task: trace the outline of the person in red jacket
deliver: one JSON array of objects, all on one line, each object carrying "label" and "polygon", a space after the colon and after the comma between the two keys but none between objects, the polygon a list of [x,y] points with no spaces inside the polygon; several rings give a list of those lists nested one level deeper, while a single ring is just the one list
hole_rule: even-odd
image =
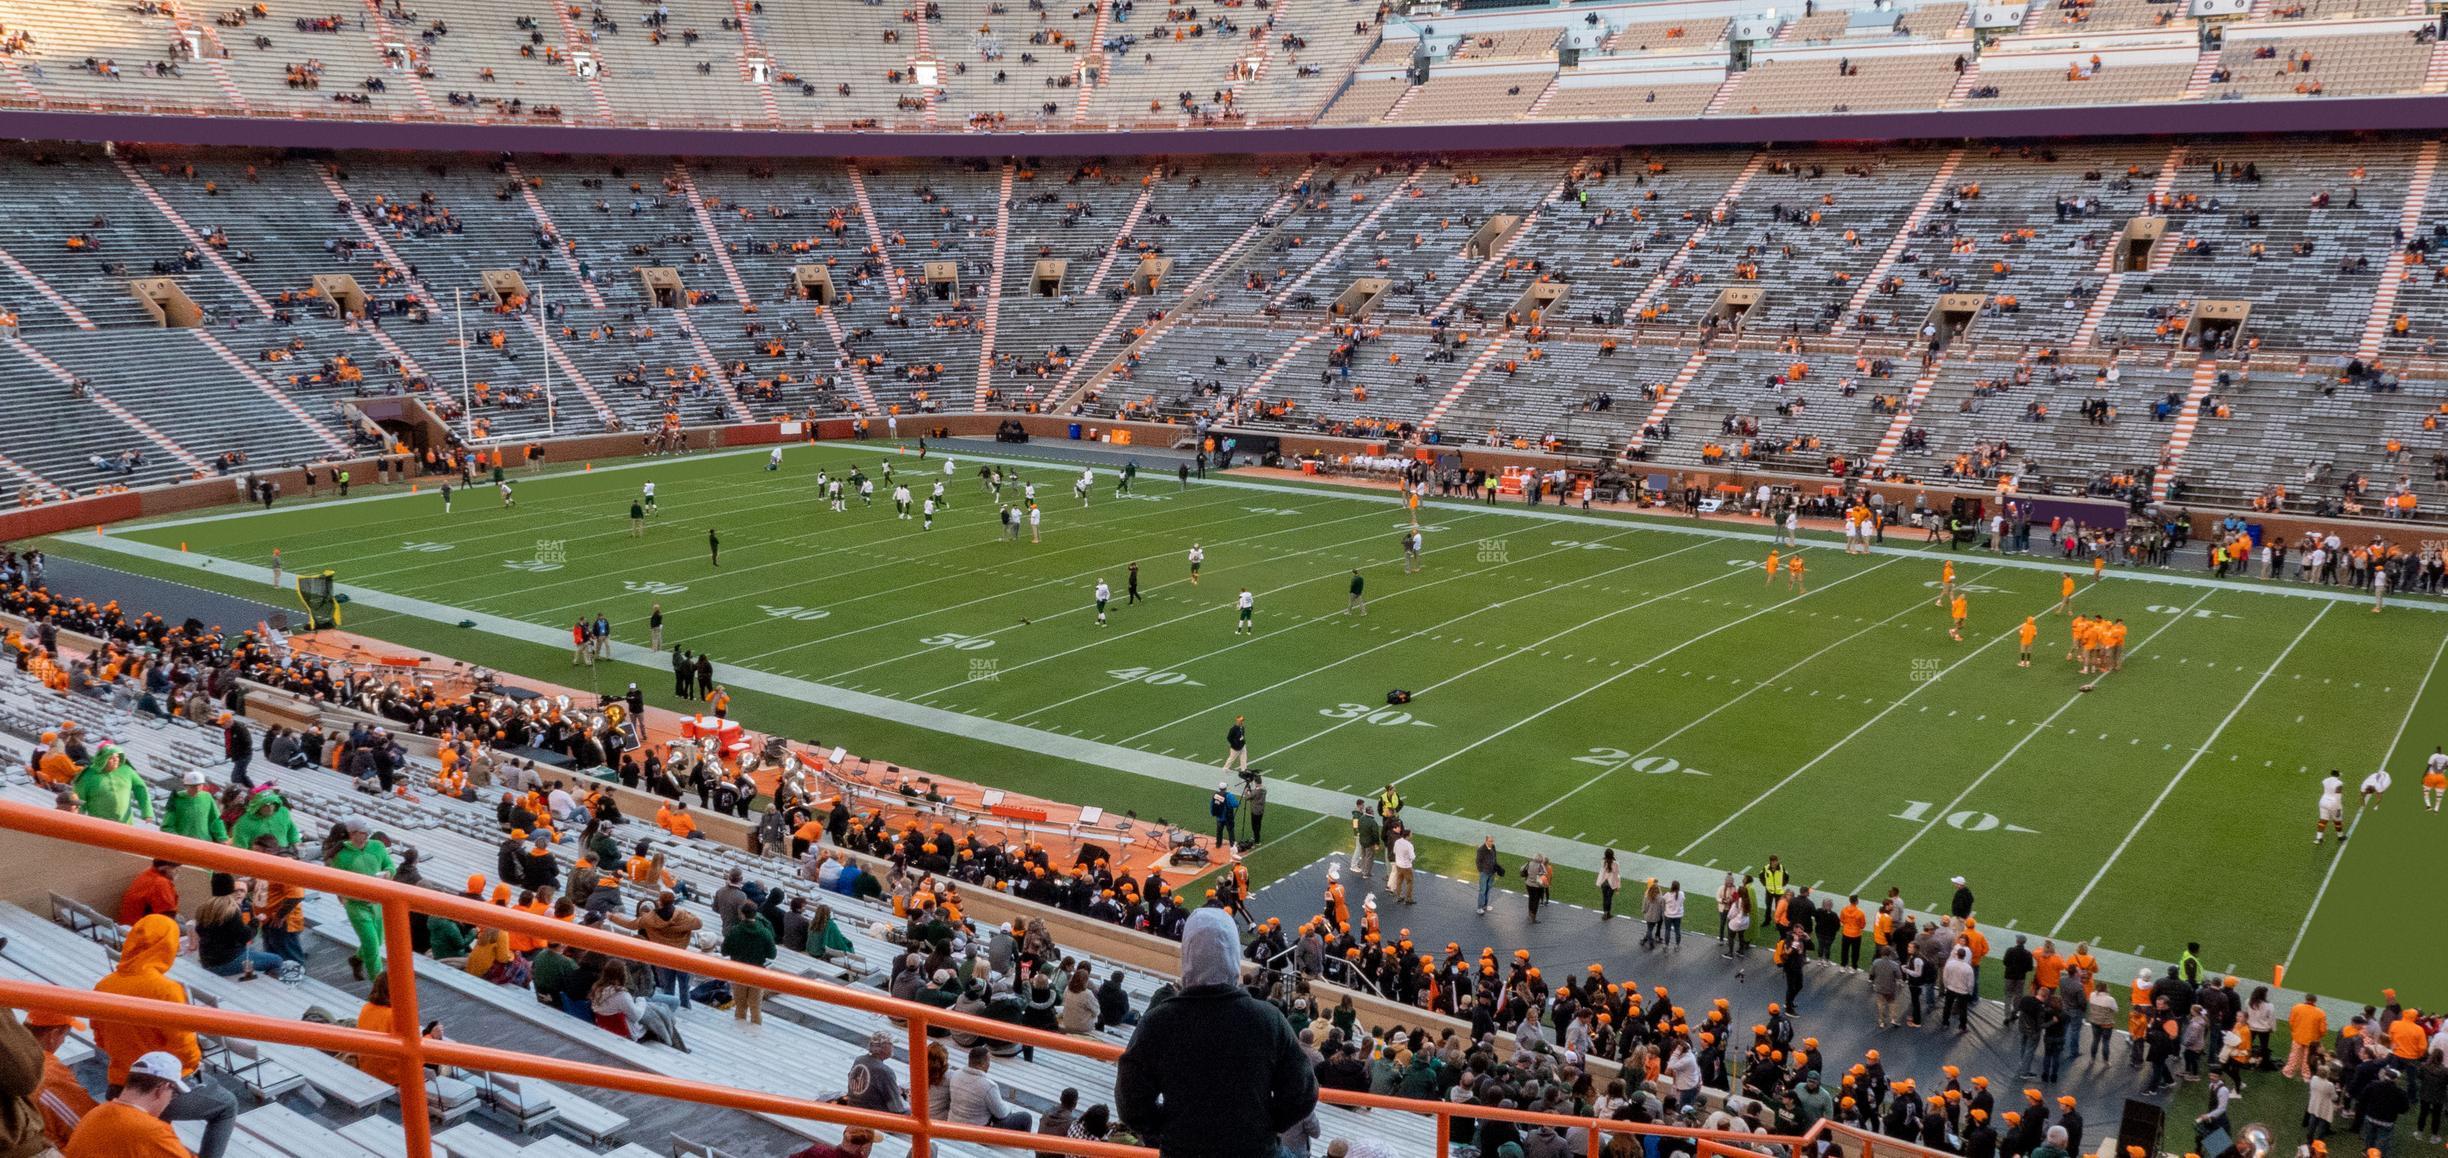
[{"label": "person in red jacket", "polygon": [[156,859],[148,869],[138,874],[123,893],[118,914],[118,924],[133,925],[146,916],[158,914],[177,918],[180,902],[174,877],[175,863]]}]

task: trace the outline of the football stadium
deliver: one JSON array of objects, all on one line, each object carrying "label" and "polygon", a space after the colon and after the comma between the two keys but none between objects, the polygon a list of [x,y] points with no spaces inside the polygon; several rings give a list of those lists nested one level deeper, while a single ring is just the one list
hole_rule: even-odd
[{"label": "football stadium", "polygon": [[2448,119],[2448,14],[2421,0],[1308,0],[705,0],[553,5],[0,2],[0,656],[0,1156],[809,1158],[1029,1154],[1187,1158],[2412,1158],[2448,1135],[2448,907],[2420,898],[2448,875],[2448,205],[2434,188]]}]

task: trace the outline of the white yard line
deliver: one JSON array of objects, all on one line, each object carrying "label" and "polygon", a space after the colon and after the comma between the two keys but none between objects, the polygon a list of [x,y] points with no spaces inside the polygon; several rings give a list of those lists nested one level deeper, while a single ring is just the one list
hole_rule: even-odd
[{"label": "white yard line", "polygon": [[1991,647],[2015,636],[2017,629],[2010,629],[1981,643],[1925,681],[1919,682],[1846,735],[1783,777],[1678,851],[1677,856],[1686,856],[1752,810],[1773,797],[1810,770],[1912,700],[1923,691],[1940,683],[1949,675]]},{"label": "white yard line", "polygon": [[[1550,713],[1573,703],[1682,650],[1725,631],[1778,611],[1815,593],[1806,591],[1710,629],[1674,645],[1634,665],[1626,667],[1571,695],[1558,700],[1495,731],[1394,780],[1398,784],[1431,771]],[[1823,592],[1874,573],[1899,560],[1891,558],[1827,584],[1818,591]],[[1507,655],[1479,666],[1483,668],[1512,657]],[[1748,575],[1748,570],[1729,570],[1728,575]],[[1548,637],[1554,639],[1577,628]]]},{"label": "white yard line", "polygon": [[[1556,584],[1471,610],[1439,622],[1395,637],[1381,644],[1336,659],[1179,717],[1124,738],[1125,744],[1202,717],[1217,713],[1230,706],[1279,689],[1339,665],[1419,638],[1486,611],[1497,609],[1522,600],[1583,584],[1694,549],[1687,547],[1666,554],[1651,556],[1579,579]],[[1417,590],[1454,580],[1468,578],[1513,565],[1509,562],[1465,572],[1406,590]],[[1349,616],[1347,611],[1334,611],[1315,617],[1297,626]],[[1579,547],[1545,551],[1522,562],[1530,562]]]},{"label": "white yard line", "polygon": [[[2056,720],[2084,698],[2085,693],[2077,690],[2045,718],[2037,722],[2003,754],[1941,808],[1934,810],[1931,819],[1903,842],[1850,892],[1857,895],[1865,892],[1909,850],[1938,825],[1999,770],[2014,759],[2030,741],[2051,728]],[[2205,592],[2178,615],[2169,617],[2130,650],[2137,655],[2146,649],[2162,634],[2191,615],[2213,593]],[[2090,687],[2107,680],[2112,673],[2099,675]]]},{"label": "white yard line", "polygon": [[[931,607],[900,618],[803,641],[744,657],[739,662],[749,662],[784,654],[801,648],[829,642],[889,626],[937,616],[948,612],[1048,586],[1077,584],[1102,571],[1117,571],[1120,565],[1109,563],[1025,585],[997,590],[986,595],[947,605]],[[830,609],[845,606],[872,598],[904,596],[912,589],[926,584],[975,577],[970,572],[964,571],[954,575],[937,577],[845,598],[831,603],[816,605]],[[1372,516],[1372,511],[1323,523],[1309,523],[1278,528],[1257,534],[1217,541],[1218,545],[1236,544]],[[1111,549],[1118,540],[1106,539],[1069,548],[1033,553],[1034,557],[1046,558],[1075,551]],[[828,581],[839,576],[875,569],[871,567],[815,577],[814,581]],[[973,541],[955,551],[974,550],[985,544]],[[1290,558],[1315,552],[1304,551],[1272,558]],[[1332,550],[1345,544],[1337,543],[1314,550]],[[1001,541],[1001,529],[996,527],[994,541]],[[999,634],[1002,629],[996,629],[986,635]],[[750,624],[723,630],[737,630]],[[850,674],[842,671],[835,676]],[[881,565],[889,567],[899,563]]]},{"label": "white yard line", "polygon": [[[1125,638],[1198,617],[1216,614],[1226,604],[1219,604],[1112,635],[1104,636],[1090,643],[1053,656],[1040,657],[1009,668],[998,668],[998,675],[1100,645],[1105,642]],[[941,649],[929,647],[869,662],[853,668],[829,674],[825,678],[830,680],[926,654],[931,654]],[[1303,557],[1346,548],[1350,545],[1349,540],[1340,540],[1322,546],[1289,553],[1281,553],[1269,556],[1266,563]],[[1066,615],[1081,614],[1093,609],[1091,604],[1084,602],[1073,602],[1058,610],[1032,617],[1031,622],[1050,620]],[[1279,529],[1266,534],[1283,534],[1316,529],[1357,518],[1373,517],[1376,512],[1364,512],[1358,515],[1350,516],[1323,524],[1309,523]],[[1110,573],[1116,569],[1111,566],[1037,584],[1032,586],[1044,586],[1050,583],[1062,583],[1068,585],[1081,585],[1084,578],[1099,571]],[[1268,590],[1270,594],[1321,581],[1341,579],[1340,573],[1328,573]],[[990,638],[1018,628],[1022,624],[1008,624],[979,634],[976,638]],[[965,685],[965,683],[948,685],[920,693],[918,698],[945,693]],[[1163,583],[1147,590],[1156,591],[1188,584],[1189,580],[1185,577]],[[908,618],[927,618],[944,609],[931,609],[927,612]],[[845,637],[873,628],[862,628],[827,639]],[[1207,574],[1211,575],[1230,571],[1232,567],[1221,567]],[[1219,545],[1242,540],[1218,540]],[[1457,549],[1463,544],[1457,543],[1446,549]],[[1020,713],[1025,716],[1031,713]]]},{"label": "white yard line", "polygon": [[[897,535],[886,534],[846,544],[793,555],[783,559],[723,571],[724,578],[780,567],[799,565],[826,556],[875,549],[889,543],[911,541],[926,542],[931,536],[920,527],[905,528]],[[739,544],[742,549],[758,549],[839,537],[846,526],[865,531],[891,530],[903,521],[892,517],[889,507],[882,507],[874,525],[831,523],[820,529],[780,538],[763,538]],[[978,544],[972,540],[956,546],[911,556],[886,556],[883,562],[843,571],[833,571],[805,580],[793,580],[758,593],[762,598],[805,582],[828,581],[877,569],[916,564],[942,556],[956,554],[975,548]],[[1143,519],[1151,519],[1210,504],[1192,504],[1173,510],[1148,510],[1136,514],[1055,528],[1047,534],[1091,529],[1111,533]],[[616,579],[623,576],[657,571],[694,558],[686,553],[678,559],[666,559],[617,570],[598,572],[529,588],[528,592],[595,579]],[[1131,531],[1093,543],[1055,549],[1047,554],[1094,549],[1156,531]],[[881,594],[905,593],[911,588],[959,576],[947,576],[909,582],[891,590],[840,601],[844,603]],[[536,610],[532,614],[553,614],[589,604],[583,602]],[[926,495],[921,490],[913,495],[913,506],[923,501]],[[939,522],[945,517],[939,507]]]},{"label": "white yard line", "polygon": [[2331,604],[2323,607],[2261,674],[2207,738],[2179,768],[2158,795],[2078,894],[2051,930],[2052,937],[2062,930],[2089,895],[2105,877],[2193,767],[2211,747],[2269,679],[2335,605]]},{"label": "white yard line", "polygon": [[[1762,690],[1773,685],[1830,652],[1904,617],[1926,609],[1930,603],[1917,597],[1906,609],[1848,634],[1773,674],[1757,681],[1740,693],[1721,701],[1706,713],[1684,724],[1641,749],[1605,767],[1601,771],[1515,822],[1516,827],[1524,826],[1558,805],[1615,773]],[[1993,568],[1966,581],[1973,584],[1995,572]]]},{"label": "white yard line", "polygon": [[[2283,960],[2284,967],[2292,968],[2296,956],[2335,876],[2363,816],[2363,810],[2359,808],[2329,865]],[[2437,673],[2443,653],[2448,653],[2448,636],[2444,636],[2416,689],[2397,730],[2382,755],[2384,762],[2393,758],[2413,715],[2423,700],[2432,677]]]}]

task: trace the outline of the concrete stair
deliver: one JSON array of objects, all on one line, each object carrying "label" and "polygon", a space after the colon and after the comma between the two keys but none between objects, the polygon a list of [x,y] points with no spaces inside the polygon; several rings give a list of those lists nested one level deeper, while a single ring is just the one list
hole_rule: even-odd
[{"label": "concrete stair", "polygon": [[1536,119],[1552,101],[1561,89],[1557,77],[1551,76],[1537,98],[1532,103],[1525,112],[1526,117]]},{"label": "concrete stair", "polygon": [[417,36],[400,34],[390,23],[385,13],[381,0],[363,0],[368,33],[375,41],[379,52],[397,44],[407,55],[404,69],[398,74],[409,90],[421,112],[428,117],[437,117],[438,111],[426,86],[420,63],[422,43]]},{"label": "concrete stair", "polygon": [[1913,384],[1900,410],[1891,421],[1864,467],[1864,474],[1874,477],[1888,465],[1899,450],[1903,439],[1923,403],[1932,391],[1938,376],[1940,363],[1933,363]]},{"label": "concrete stair", "polygon": [[521,314],[521,320],[532,335],[536,337],[552,363],[561,369],[566,379],[581,395],[599,423],[611,418],[614,412],[588,380],[584,374],[551,337],[545,324],[537,315],[536,309],[531,306]]},{"label": "concrete stair", "polygon": [[[2393,249],[2388,259],[2356,350],[2358,357],[2367,360],[2377,356],[2395,314],[2396,305],[2409,272],[2405,247],[2401,243]],[[2419,148],[2414,167],[2407,184],[2398,226],[2400,234],[2409,239],[2418,237],[2428,197],[2436,176],[2442,143],[2434,140],[2424,142]]]},{"label": "concrete stair", "polygon": [[[2115,270],[2116,249],[2112,246],[2103,249],[2094,271],[2104,276],[2101,287],[2090,303],[2071,340],[2073,347],[2087,347],[2093,343],[2128,275],[2128,271]],[[2154,205],[2165,199],[2172,189],[2186,155],[2186,148],[2180,144],[2171,149],[2161,166],[2151,190],[2150,203]],[[2176,239],[2173,232],[2163,236],[2154,247],[2152,269],[2161,268],[2173,251]]]},{"label": "concrete stair", "polygon": [[755,82],[749,66],[749,59],[754,56],[767,60],[769,70],[776,67],[770,54],[765,51],[756,33],[754,23],[755,12],[750,0],[731,0],[734,18],[742,41],[742,52],[739,71],[742,83],[751,86],[756,92],[770,124],[781,125],[782,113],[770,82],[761,84]]},{"label": "concrete stair", "polygon": [[[1942,103],[1946,106],[1954,106],[1965,100],[1977,83],[1980,70],[1978,58],[1967,58],[1963,71],[1959,73],[1948,95]],[[1965,9],[1967,15],[1971,10],[1968,4]]]},{"label": "concrete stair", "polygon": [[[1236,268],[1244,255],[1259,238],[1276,233],[1298,190],[1315,175],[1316,166],[1311,164],[1286,183],[1285,189],[1198,274],[1181,287],[1177,306],[1150,324],[1140,342],[1151,342],[1193,310],[1216,280]],[[1096,340],[1073,363],[1060,382],[1048,394],[1048,411],[1059,414],[1068,408],[1074,396],[1096,388],[1103,381],[1115,359],[1100,362],[1097,356],[1101,346],[1126,316],[1143,311],[1156,297],[1126,301]]]},{"label": "concrete stair", "polygon": [[250,105],[243,93],[235,84],[227,67],[228,51],[214,26],[197,23],[189,14],[169,8],[174,27],[181,32],[195,35],[203,46],[202,63],[225,98],[241,113],[250,111]]},{"label": "concrete stair", "polygon": [[[583,51],[593,53],[592,37],[579,28],[571,15],[572,9],[568,4],[556,3],[553,8],[564,34],[564,52],[573,53]],[[590,94],[598,115],[608,121],[616,117],[599,75],[580,78]],[[576,75],[574,56],[567,66]],[[598,55],[598,70],[603,66]]]},{"label": "concrete stair", "polygon": [[1299,336],[1262,370],[1242,391],[1240,397],[1246,401],[1262,400],[1266,389],[1299,354],[1331,334],[1332,329],[1310,330]]},{"label": "concrete stair", "polygon": [[[916,52],[911,61],[914,70],[917,65],[925,63],[937,63],[937,57],[932,52],[930,22],[923,14],[915,23]],[[937,88],[924,91],[923,123],[930,131],[938,126]]]},{"label": "concrete stair", "polygon": [[1414,166],[1401,183],[1390,193],[1380,198],[1358,222],[1296,277],[1281,287],[1267,303],[1270,307],[1279,308],[1313,279],[1322,270],[1329,268],[1351,245],[1372,235],[1380,218],[1393,207],[1411,194],[1425,166]]},{"label": "concrete stair", "polygon": [[2419,92],[2433,94],[2448,92],[2448,39],[2435,43]]},{"label": "concrete stair", "polygon": [[[1088,50],[1083,57],[1083,69],[1092,69],[1101,78],[1109,59],[1103,47],[1113,6],[1123,0],[1095,0],[1095,18],[1092,25]],[[1086,121],[1098,85],[1088,82],[1083,70],[1072,117],[1076,121]]]},{"label": "concrete stair", "polygon": [[1681,247],[1663,263],[1644,289],[1626,309],[1627,317],[1634,319],[1666,290],[1710,231],[1733,211],[1746,187],[1766,165],[1766,153],[1755,153],[1721,195],[1708,214]]},{"label": "concrete stair", "polygon": [[711,384],[734,420],[744,422],[753,421],[753,416],[729,380],[725,365],[705,340],[692,315],[686,310],[677,311],[684,334],[703,366],[711,376]]},{"label": "concrete stair", "polygon": [[[881,409],[862,369],[854,361],[849,363],[846,372],[849,378],[855,400],[861,413],[873,414]],[[847,332],[832,309],[819,308],[817,312],[819,319],[833,342],[836,350],[848,355],[846,346]]]},{"label": "concrete stair", "polygon": [[671,171],[710,245],[713,258],[723,275],[736,303],[743,308],[752,308],[753,300],[723,239],[714,214],[701,195],[684,161],[675,161]]},{"label": "concrete stair", "polygon": [[1675,376],[1663,390],[1630,442],[1630,449],[1639,450],[1645,446],[1648,429],[1665,422],[1680,396],[1696,378],[1708,358],[1707,350],[1695,350]]},{"label": "concrete stair", "polygon": [[[898,267],[866,187],[864,173],[854,161],[845,165],[854,200],[878,261],[883,267],[890,298],[894,301],[903,300],[907,293],[902,272]],[[918,25],[923,29],[926,23],[922,20]]]},{"label": "concrete stair", "polygon": [[1153,192],[1162,173],[1163,168],[1159,165],[1151,168],[1143,180],[1141,191],[1117,229],[1114,239],[1083,289],[1083,296],[1093,298],[1103,290],[1105,281],[1123,254],[1127,242],[1134,234],[1135,228],[1152,199]]},{"label": "concrete stair", "polygon": [[115,151],[111,155],[114,164],[139,192],[181,235],[196,252],[239,290],[244,297],[267,319],[275,312],[270,303],[245,280],[218,250],[207,244],[202,233],[193,228],[158,191],[136,166]]},{"label": "concrete stair", "polygon": [[2205,50],[2201,52],[2196,65],[2178,99],[2189,101],[2197,101],[2206,98],[2213,81],[2213,75],[2219,66],[2220,54]]},{"label": "concrete stair", "polygon": [[[571,262],[574,275],[575,267],[564,238],[534,187],[515,162],[506,162],[506,174],[516,182],[526,207],[536,222],[555,242],[556,258]],[[600,310],[606,308],[606,302],[600,290],[591,280],[580,278],[579,283],[581,294],[592,308]]]},{"label": "concrete stair", "polygon": [[46,99],[41,91],[26,77],[13,60],[0,59],[0,77],[4,77],[10,88],[19,99],[38,108]]},{"label": "concrete stair", "polygon": [[1741,72],[1729,73],[1704,108],[1703,116],[1714,116],[1723,113],[1730,104],[1743,79],[1748,74]]},{"label": "concrete stair", "polygon": [[2203,402],[2215,388],[2219,365],[2215,359],[2203,358],[2196,364],[2191,385],[2180,413],[2173,423],[2159,464],[2155,471],[2151,492],[2154,501],[2164,502],[2182,459],[2199,425]]},{"label": "concrete stair", "polygon": [[1876,263],[1862,278],[1843,315],[1836,320],[1829,332],[1833,335],[1845,333],[1876,296],[1880,282],[1887,277],[1900,257],[1912,244],[1931,211],[1947,198],[1952,178],[1963,158],[1963,150],[1959,148],[1949,152]]},{"label": "concrete stair", "polygon": [[1536,206],[1519,221],[1508,237],[1462,279],[1436,306],[1432,316],[1448,316],[1486,276],[1502,268],[1507,257],[1521,241],[1532,233],[1544,211],[1563,196],[1572,172],[1579,171],[1590,163],[1591,159],[1585,156],[1577,159],[1571,169],[1547,191]]},{"label": "concrete stair", "polygon": [[4,249],[0,249],[0,266],[31,286],[37,293],[79,329],[91,331],[97,329],[96,325],[76,306],[42,278]]},{"label": "concrete stair", "polygon": [[0,455],[0,472],[5,474],[21,483],[35,487],[39,493],[68,493],[63,488],[30,470],[4,455]]},{"label": "concrete stair", "polygon": [[1488,367],[1494,364],[1501,351],[1514,340],[1512,334],[1498,334],[1486,342],[1479,354],[1470,361],[1455,382],[1431,408],[1422,422],[1423,431],[1434,431],[1442,419],[1466,394]]},{"label": "concrete stair", "polygon": [[230,349],[207,329],[197,328],[187,332],[229,366],[242,379],[262,393],[337,453],[347,453],[351,448],[350,444],[260,373],[245,359]]},{"label": "concrete stair", "polygon": [[[317,165],[315,172],[336,203],[349,203],[350,209],[347,215],[388,266],[409,278],[414,294],[435,309],[440,305],[422,281],[409,273],[410,265],[402,260],[379,229],[375,228],[357,208],[347,192],[328,167]],[[398,360],[404,373],[415,378],[431,379],[413,356],[384,330],[378,321],[368,320],[363,327],[387,355]]]},{"label": "concrete stair", "polygon": [[1381,117],[1381,121],[1393,121],[1403,109],[1414,100],[1420,90],[1421,86],[1415,84],[1407,88],[1387,110]]},{"label": "concrete stair", "polygon": [[[979,361],[973,409],[985,410],[993,376],[1000,310],[1004,288],[1016,172],[1014,164],[1007,160],[1000,169],[996,210],[994,246],[989,265],[989,283],[979,318]],[[1099,25],[1101,29],[1104,10],[1099,8]]]},{"label": "concrete stair", "polygon": [[[107,397],[99,389],[89,389],[87,396],[97,407],[143,435],[161,451],[192,470],[200,472],[209,469],[204,461],[183,448],[158,429]],[[76,376],[17,336],[0,338],[12,349],[43,370],[65,387],[73,383]]]}]

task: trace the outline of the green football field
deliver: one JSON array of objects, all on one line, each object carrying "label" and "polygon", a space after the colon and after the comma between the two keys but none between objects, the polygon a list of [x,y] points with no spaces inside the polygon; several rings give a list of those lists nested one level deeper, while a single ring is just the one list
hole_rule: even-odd
[{"label": "green football field", "polygon": [[[2416,1003],[2448,976],[2448,925],[2421,916],[2420,894],[2448,865],[2448,817],[2420,809],[2421,762],[2448,734],[2448,681],[2434,681],[2448,629],[2436,600],[2371,614],[2367,597],[2186,573],[2083,575],[2078,608],[2130,624],[2126,666],[2085,693],[2054,606],[2061,570],[2045,560],[1955,555],[1972,614],[1964,641],[1951,641],[1934,590],[1944,552],[1900,537],[1866,558],[1825,537],[1806,541],[1807,591],[1763,578],[1761,526],[1429,502],[1422,569],[1406,575],[1398,539],[1411,517],[1395,494],[1236,476],[1177,486],[1166,462],[1120,499],[1104,467],[1085,507],[1072,496],[1079,465],[1000,458],[963,446],[934,529],[895,518],[880,478],[875,506],[826,511],[813,476],[891,463],[923,498],[942,465],[875,444],[795,446],[775,473],[761,451],[648,461],[520,479],[513,509],[486,487],[459,493],[453,514],[431,490],[188,518],[55,539],[57,552],[252,595],[275,548],[290,573],[331,567],[350,596],[348,627],[436,653],[606,690],[633,680],[670,707],[668,663],[643,651],[648,606],[663,604],[667,642],[710,653],[748,724],[990,784],[1204,827],[1231,718],[1245,714],[1272,800],[1258,876],[1285,874],[1342,845],[1350,797],[1399,783],[1429,866],[1467,876],[1470,844],[1492,833],[1512,859],[1542,847],[1558,858],[1560,894],[1579,900],[1602,848],[1705,895],[1721,874],[1780,854],[1800,883],[1942,908],[1951,875],[1972,879],[1984,923],[2165,962],[2193,939],[2208,966],[2356,999],[2393,984]],[[2397,784],[2344,848],[2311,841],[2318,778],[2336,767],[2351,785],[2384,766]],[[976,467],[1017,463],[1043,506],[1042,542],[1005,540]],[[630,650],[592,676],[569,667],[568,625],[601,611]],[[650,478],[661,502],[643,538],[630,536],[629,503]],[[2037,613],[2044,628],[2032,667],[2016,666],[2015,627]],[[1096,625],[1090,589],[1101,577],[1116,593],[1109,625]],[[1235,634],[1235,595],[1255,593],[1254,634]],[[1346,607],[1354,568],[1366,577],[1367,615]],[[1136,560],[1145,602],[1124,604],[1125,566]],[[1184,560],[1194,542],[1207,552],[1198,584]],[[707,530],[721,532],[721,567],[708,562]]]}]

